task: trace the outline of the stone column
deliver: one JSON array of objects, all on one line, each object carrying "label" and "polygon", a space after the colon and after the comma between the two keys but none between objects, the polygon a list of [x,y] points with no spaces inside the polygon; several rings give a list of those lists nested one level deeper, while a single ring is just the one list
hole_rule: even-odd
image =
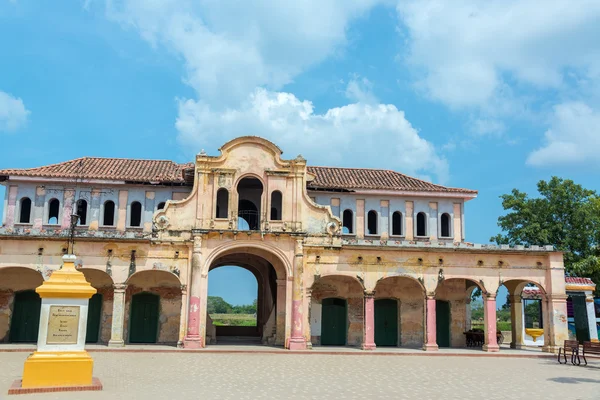
[{"label": "stone column", "polygon": [[183,347],[184,340],[186,332],[186,318],[188,298],[187,293],[187,285],[182,283],[181,288],[181,299],[180,320],[180,324],[179,335],[177,345],[179,347]]},{"label": "stone column", "polygon": [[123,335],[124,329],[125,305],[125,293],[127,286],[126,284],[114,284],[113,287],[114,292],[113,301],[113,308],[111,332],[111,337],[108,344],[109,347],[123,347],[125,343]]},{"label": "stone column", "polygon": [[426,319],[426,328],[425,343],[422,350],[429,351],[437,351],[438,349],[436,334],[436,303],[435,296],[431,294],[427,295],[425,301]]},{"label": "stone column", "polygon": [[284,346],[285,342],[286,310],[286,303],[287,279],[279,279],[275,282],[277,283],[276,304],[276,331],[275,344]]},{"label": "stone column", "polygon": [[596,322],[596,318],[595,311],[593,294],[591,292],[588,294],[586,294],[586,303],[588,319],[589,331],[590,337],[590,341],[597,342],[598,340],[598,332]]},{"label": "stone column", "polygon": [[305,330],[305,336],[307,339],[307,349],[312,349],[312,345],[311,326],[310,322],[312,305],[312,289],[307,289],[305,293],[306,297],[307,311],[306,316],[304,322],[306,325],[304,326]]},{"label": "stone column", "polygon": [[559,349],[568,338],[566,294],[553,294],[551,295],[547,295],[543,301],[543,321],[545,345],[542,349],[543,352],[558,353]]},{"label": "stone column", "polygon": [[524,330],[523,321],[524,321],[523,304],[522,299],[520,294],[515,295],[510,295],[511,319],[511,332],[512,340],[510,344],[510,348],[516,349],[520,349],[524,346],[523,337]]},{"label": "stone column", "polygon": [[191,287],[190,289],[187,328],[187,334],[184,340],[183,346],[186,348],[200,348],[204,347],[203,338],[200,333],[200,304],[202,292],[201,261],[202,263],[202,238],[199,236],[195,236],[194,239],[192,256],[191,275]]},{"label": "stone column", "polygon": [[472,324],[472,313],[471,302],[471,298],[472,297],[468,296],[465,301],[466,305],[465,327],[465,331],[471,330]]},{"label": "stone column", "polygon": [[496,295],[488,293],[484,295],[484,327],[485,343],[483,347],[483,351],[492,352],[499,352],[499,347],[497,343],[497,328],[496,305]]},{"label": "stone column", "polygon": [[375,291],[365,291],[364,296],[364,312],[363,335],[363,339],[362,350],[373,350],[377,347],[374,341],[375,326],[374,315],[374,301]]},{"label": "stone column", "polygon": [[302,299],[303,295],[303,239],[296,239],[294,266],[293,275],[294,273],[292,300],[292,330],[289,345],[289,350],[306,350],[306,341],[303,335],[303,303]]}]

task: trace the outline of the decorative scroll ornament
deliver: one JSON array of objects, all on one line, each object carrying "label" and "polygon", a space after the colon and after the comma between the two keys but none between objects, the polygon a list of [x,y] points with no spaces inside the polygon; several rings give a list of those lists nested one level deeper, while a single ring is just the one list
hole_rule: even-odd
[{"label": "decorative scroll ornament", "polygon": [[159,230],[163,230],[167,228],[168,227],[170,223],[168,217],[167,219],[166,215],[160,215],[156,220],[156,225]]},{"label": "decorative scroll ornament", "polygon": [[334,221],[330,221],[327,225],[326,227],[327,233],[331,236],[335,235],[335,234],[339,233],[339,228],[338,224]]}]

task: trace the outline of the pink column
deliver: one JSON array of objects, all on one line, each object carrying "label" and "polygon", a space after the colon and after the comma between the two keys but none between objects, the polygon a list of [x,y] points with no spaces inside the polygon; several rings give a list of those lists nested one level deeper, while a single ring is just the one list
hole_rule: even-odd
[{"label": "pink column", "polygon": [[303,248],[302,239],[297,239],[294,264],[294,274],[292,300],[292,330],[289,345],[289,350],[307,350],[306,341],[303,335],[303,303],[302,299],[303,285],[303,281],[302,277],[303,273]]},{"label": "pink column", "polygon": [[71,214],[73,214],[73,210],[75,193],[75,189],[65,189],[64,194],[64,204],[62,217],[61,229],[69,229],[71,222]]},{"label": "pink column", "polygon": [[423,345],[423,350],[428,351],[437,351],[438,349],[436,334],[436,301],[434,295],[427,295],[426,300],[426,342],[424,346]]},{"label": "pink column", "polygon": [[362,350],[373,350],[377,347],[374,341],[375,326],[374,315],[374,292],[369,292],[365,291],[364,302],[364,318],[363,335],[363,339]]},{"label": "pink column", "polygon": [[499,352],[499,347],[497,343],[497,328],[496,305],[496,301],[495,294],[485,294],[484,297],[484,321],[485,339],[485,343],[482,350],[489,352]]},{"label": "pink column", "polygon": [[15,218],[15,213],[16,203],[18,188],[17,186],[10,186],[8,190],[8,202],[6,212],[5,225],[11,228],[14,224]]},{"label": "pink column", "polygon": [[195,349],[204,347],[203,344],[203,339],[200,334],[200,318],[201,278],[201,255],[202,237],[194,237],[193,251],[192,256],[192,270],[191,285],[189,299],[187,329],[187,333],[183,343],[183,348],[193,348]]}]

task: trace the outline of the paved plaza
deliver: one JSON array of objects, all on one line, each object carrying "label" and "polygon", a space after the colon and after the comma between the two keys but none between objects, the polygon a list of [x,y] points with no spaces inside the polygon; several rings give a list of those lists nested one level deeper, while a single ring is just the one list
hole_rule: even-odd
[{"label": "paved plaza", "polygon": [[[95,362],[94,375],[99,377],[104,385],[104,392],[53,393],[11,396],[15,399],[132,399],[237,399],[462,399],[546,399],[577,400],[600,398],[600,359],[594,359],[589,367],[558,365],[555,358],[513,358],[448,356],[319,354],[301,355],[297,354],[237,353],[197,353],[175,352],[154,353],[116,352],[92,352]],[[11,383],[21,375],[26,352],[0,352],[0,399],[10,398],[6,394]]]}]

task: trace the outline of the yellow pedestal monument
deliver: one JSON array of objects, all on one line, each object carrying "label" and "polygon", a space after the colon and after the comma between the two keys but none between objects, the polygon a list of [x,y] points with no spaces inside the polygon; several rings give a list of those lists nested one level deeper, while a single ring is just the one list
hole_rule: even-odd
[{"label": "yellow pedestal monument", "polygon": [[89,298],[97,292],[86,280],[83,274],[75,269],[74,263],[77,258],[73,255],[64,255],[63,260],[64,264],[62,269],[53,272],[49,279],[36,289],[42,300],[37,351],[30,355],[25,362],[22,381],[20,381],[20,388],[12,387],[22,392],[55,391],[60,388],[67,390],[100,390],[102,387],[98,380],[93,378],[93,359],[84,349],[85,344]]}]

